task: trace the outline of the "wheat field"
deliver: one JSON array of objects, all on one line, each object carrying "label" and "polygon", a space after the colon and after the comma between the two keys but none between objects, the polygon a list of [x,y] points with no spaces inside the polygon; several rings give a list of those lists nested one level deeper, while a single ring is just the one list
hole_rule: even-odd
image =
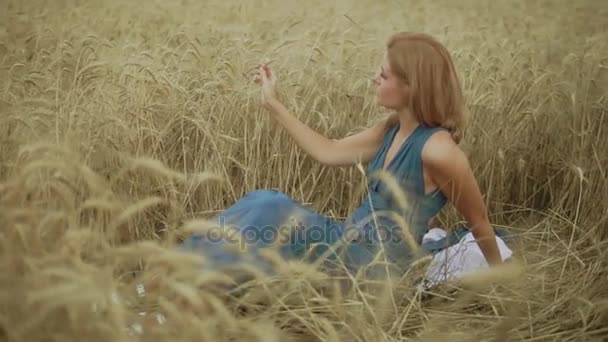
[{"label": "wheat field", "polygon": [[[295,1],[291,0],[228,1],[6,0],[0,2],[0,323],[0,336],[6,341],[234,341],[577,341],[604,340],[608,334],[608,77],[608,6],[594,0],[400,1],[378,0]],[[356,132],[385,115],[375,103],[371,78],[381,61],[385,40],[395,31],[423,31],[434,35],[451,50],[467,97],[468,123],[462,147],[469,156],[494,224],[508,229],[517,238],[515,263],[440,286],[428,292],[417,291],[415,281],[424,270],[424,260],[403,277],[374,283],[356,275],[347,291],[338,285],[341,280],[307,264],[277,262],[279,274],[269,277],[256,276],[236,292],[222,290],[230,274],[199,272],[206,262],[175,251],[174,244],[245,193],[258,188],[276,188],[328,215],[345,218],[361,202],[365,177],[358,167],[330,168],[319,165],[302,152],[259,104],[259,91],[248,73],[256,63],[269,61],[278,74],[278,89],[288,108],[317,131],[335,139]],[[437,223],[449,229],[462,220],[452,208],[446,208]],[[154,276],[161,284],[139,296],[136,286]]]}]

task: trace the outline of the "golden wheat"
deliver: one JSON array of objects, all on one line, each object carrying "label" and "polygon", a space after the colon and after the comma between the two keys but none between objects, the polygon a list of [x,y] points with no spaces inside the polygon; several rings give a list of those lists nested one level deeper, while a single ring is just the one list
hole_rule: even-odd
[{"label": "golden wheat", "polygon": [[[117,340],[387,341],[554,340],[564,341],[601,340],[608,336],[608,291],[604,283],[608,272],[608,154],[608,33],[606,5],[596,1],[432,1],[266,1],[262,2],[194,1],[6,1],[0,4],[0,227],[0,335],[7,340]],[[420,258],[404,276],[372,280],[343,270],[330,274],[317,263],[285,262],[272,247],[261,254],[278,271],[269,275],[247,264],[223,271],[211,269],[214,261],[176,251],[174,244],[189,234],[209,229],[211,216],[255,188],[277,188],[322,212],[342,219],[364,200],[365,168],[326,168],[307,157],[259,105],[259,94],[248,73],[255,64],[270,60],[278,75],[280,96],[299,118],[328,137],[338,138],[360,130],[384,115],[375,104],[370,78],[381,59],[384,40],[397,30],[425,31],[438,37],[452,52],[467,96],[468,124],[462,146],[469,156],[494,224],[508,228],[514,235],[515,260],[501,268],[479,272],[425,291],[416,287],[430,258]],[[446,209],[437,223],[450,228],[461,221],[453,208]],[[406,208],[408,200],[396,191],[393,196]],[[380,252],[374,267],[387,266]],[[240,254],[244,241],[228,247]]]}]

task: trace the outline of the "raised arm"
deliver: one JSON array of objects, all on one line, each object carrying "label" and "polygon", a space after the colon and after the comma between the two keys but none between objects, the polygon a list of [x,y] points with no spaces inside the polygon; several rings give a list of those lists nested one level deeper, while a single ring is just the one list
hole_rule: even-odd
[{"label": "raised arm", "polygon": [[338,140],[330,139],[313,130],[291,113],[287,109],[276,97],[274,93],[274,87],[275,77],[269,67],[261,67],[255,81],[262,86],[262,101],[264,105],[272,114],[275,119],[285,128],[296,144],[306,152],[309,156],[323,164],[331,166],[341,166],[350,165],[360,162],[367,162],[373,157],[381,145],[385,133],[392,123],[396,122],[396,116],[393,115],[358,133]]},{"label": "raised arm", "polygon": [[380,146],[389,123],[390,117],[360,132],[341,139],[330,139],[315,131],[302,122],[294,115],[288,111],[282,103],[275,99],[270,101],[269,106],[274,118],[282,125],[300,148],[313,158],[323,164],[331,166],[340,166],[351,165],[358,162],[367,162],[374,156]]}]

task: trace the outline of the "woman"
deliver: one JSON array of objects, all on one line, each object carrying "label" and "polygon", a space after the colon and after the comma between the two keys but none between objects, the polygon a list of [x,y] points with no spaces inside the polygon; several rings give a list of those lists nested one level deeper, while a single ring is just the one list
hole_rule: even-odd
[{"label": "woman", "polygon": [[[367,171],[369,177],[367,198],[355,212],[344,222],[334,220],[305,207],[282,192],[271,190],[253,190],[216,217],[223,227],[235,227],[238,235],[246,242],[247,253],[229,253],[223,247],[228,243],[226,238],[216,242],[203,234],[194,235],[180,246],[183,250],[195,251],[209,257],[212,265],[235,265],[239,262],[251,262],[254,266],[271,267],[258,252],[269,245],[277,242],[279,228],[291,215],[297,217],[298,229],[279,245],[278,252],[285,258],[300,258],[308,257],[325,262],[332,261],[354,271],[371,264],[380,251],[393,267],[402,273],[410,265],[430,222],[449,200],[466,219],[489,265],[499,265],[502,260],[481,194],[466,156],[459,147],[463,126],[463,95],[451,58],[445,47],[428,35],[419,33],[397,33],[388,40],[383,63],[375,80],[378,104],[394,111],[388,118],[357,134],[338,140],[331,140],[314,131],[291,114],[275,95],[276,76],[268,65],[260,65],[254,81],[261,87],[263,104],[303,150],[314,159],[326,165],[353,165],[358,162],[369,163]],[[407,206],[403,208],[402,201],[378,175],[380,171],[385,171],[395,179],[407,198]],[[422,246],[424,251],[435,252],[457,242],[449,239],[438,243]]]}]

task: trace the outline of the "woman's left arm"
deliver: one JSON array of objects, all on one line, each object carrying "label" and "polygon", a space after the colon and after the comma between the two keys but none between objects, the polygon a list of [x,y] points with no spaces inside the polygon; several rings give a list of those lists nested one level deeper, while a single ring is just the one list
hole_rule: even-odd
[{"label": "woman's left arm", "polygon": [[432,180],[453,204],[469,223],[470,228],[480,247],[489,265],[497,265],[502,263],[502,259],[496,240],[494,231],[489,221],[486,207],[483,201],[482,196],[466,155],[452,139],[448,132],[439,132],[432,135],[424,146],[422,153],[423,164],[425,169]]}]

